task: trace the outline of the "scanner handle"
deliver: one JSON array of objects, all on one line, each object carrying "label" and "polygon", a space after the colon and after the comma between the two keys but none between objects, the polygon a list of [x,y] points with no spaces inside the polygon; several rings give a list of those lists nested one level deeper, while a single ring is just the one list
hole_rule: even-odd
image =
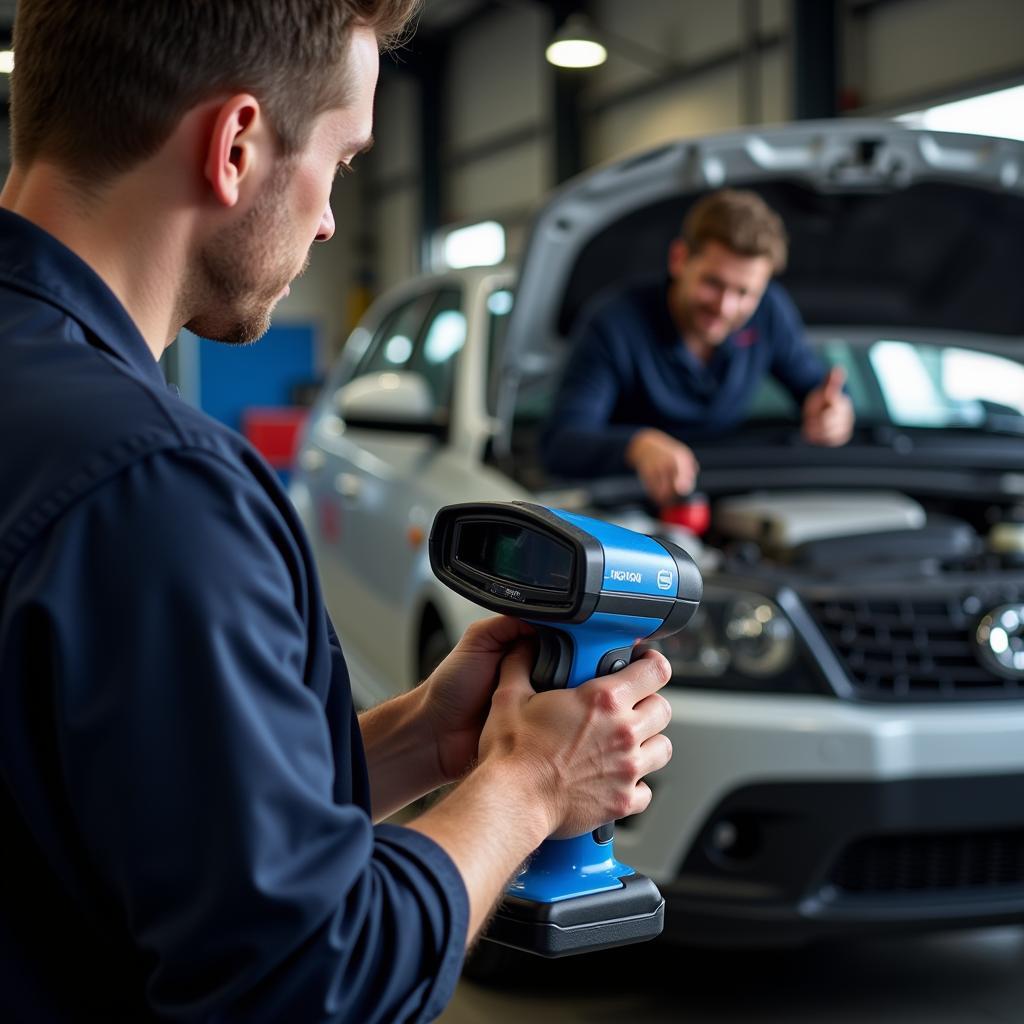
[{"label": "scanner handle", "polygon": [[[568,630],[535,622],[538,638],[538,651],[531,677],[535,690],[541,691],[574,687],[590,679],[620,671],[630,663],[635,642],[657,629],[662,621],[631,616],[608,616],[594,615],[588,624]],[[593,856],[601,858],[611,853],[615,829],[614,822],[608,822],[593,830],[591,836],[598,849],[593,850]],[[587,629],[595,620],[599,620],[597,629]],[[620,644],[609,649],[609,643]]]}]

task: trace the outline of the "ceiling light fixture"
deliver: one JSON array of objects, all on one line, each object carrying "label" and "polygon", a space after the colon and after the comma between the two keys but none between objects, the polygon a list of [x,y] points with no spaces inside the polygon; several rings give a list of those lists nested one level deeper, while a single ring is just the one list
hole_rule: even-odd
[{"label": "ceiling light fixture", "polygon": [[14,70],[14,52],[11,50],[0,50],[0,73],[9,74]]},{"label": "ceiling light fixture", "polygon": [[607,50],[588,18],[581,14],[572,14],[558,30],[545,51],[547,61],[556,66],[566,68],[590,68],[604,63],[607,58]]}]

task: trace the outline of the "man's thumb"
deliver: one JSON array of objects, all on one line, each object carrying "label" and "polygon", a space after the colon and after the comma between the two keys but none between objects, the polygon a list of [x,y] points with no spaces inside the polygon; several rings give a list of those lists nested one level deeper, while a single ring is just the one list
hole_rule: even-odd
[{"label": "man's thumb", "polygon": [[499,681],[499,689],[510,691],[519,691],[525,694],[530,694],[534,692],[530,677],[537,654],[536,642],[533,637],[517,641],[501,662]]},{"label": "man's thumb", "polygon": [[839,367],[832,367],[829,371],[822,386],[823,395],[828,399],[838,398],[845,383],[846,375],[844,370]]}]

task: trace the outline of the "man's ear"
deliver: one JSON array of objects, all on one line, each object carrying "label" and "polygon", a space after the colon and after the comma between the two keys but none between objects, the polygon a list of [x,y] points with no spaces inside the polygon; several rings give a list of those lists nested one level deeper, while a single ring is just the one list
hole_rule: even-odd
[{"label": "man's ear", "polygon": [[675,279],[680,275],[689,257],[689,249],[687,243],[681,238],[674,238],[670,244],[668,255],[668,271],[670,278]]},{"label": "man's ear", "polygon": [[217,108],[207,141],[204,174],[217,201],[225,206],[234,206],[240,197],[241,187],[246,177],[252,175],[266,123],[258,100],[250,94],[237,94],[226,100]]}]

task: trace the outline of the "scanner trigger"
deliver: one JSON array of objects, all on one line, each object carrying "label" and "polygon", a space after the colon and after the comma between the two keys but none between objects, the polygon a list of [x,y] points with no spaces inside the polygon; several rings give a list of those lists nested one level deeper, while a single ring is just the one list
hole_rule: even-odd
[{"label": "scanner trigger", "polygon": [[534,689],[539,692],[565,688],[568,683],[573,655],[572,641],[563,631],[551,628],[539,627],[536,631],[538,639],[538,651],[531,678]]}]

